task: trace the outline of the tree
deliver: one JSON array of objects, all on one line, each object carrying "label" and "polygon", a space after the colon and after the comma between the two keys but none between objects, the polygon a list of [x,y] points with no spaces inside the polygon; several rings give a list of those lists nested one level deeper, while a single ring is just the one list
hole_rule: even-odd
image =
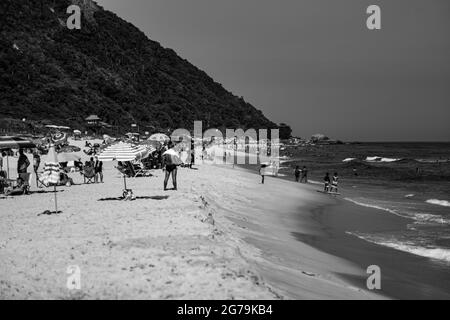
[{"label": "tree", "polygon": [[279,138],[282,140],[290,139],[292,135],[292,130],[290,126],[284,123],[281,123],[279,126]]}]

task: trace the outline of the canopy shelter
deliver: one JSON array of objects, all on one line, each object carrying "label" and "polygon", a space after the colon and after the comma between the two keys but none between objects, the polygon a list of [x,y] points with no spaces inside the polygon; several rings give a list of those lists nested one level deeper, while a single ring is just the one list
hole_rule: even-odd
[{"label": "canopy shelter", "polygon": [[[4,136],[0,137],[0,150],[11,149],[21,149],[32,148],[36,148],[36,145],[30,140],[15,136]],[[9,180],[9,156],[7,156],[7,177]]]},{"label": "canopy shelter", "polygon": [[[151,151],[148,147],[142,146],[135,146],[131,144],[127,143],[119,142],[121,143],[114,144],[108,147],[101,152],[97,158],[101,161],[115,161],[126,162],[145,159],[150,155]],[[126,181],[126,177],[127,176],[123,175],[124,179],[124,184],[125,190],[127,190]]]}]

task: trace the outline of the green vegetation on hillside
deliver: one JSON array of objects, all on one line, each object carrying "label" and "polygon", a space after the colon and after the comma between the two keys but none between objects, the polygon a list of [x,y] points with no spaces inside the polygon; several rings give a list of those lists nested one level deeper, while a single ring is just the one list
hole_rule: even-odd
[{"label": "green vegetation on hillside", "polygon": [[[89,1],[49,0],[2,0],[0,6],[0,117],[7,118],[56,121],[60,124],[84,128],[84,118],[91,114],[98,114],[106,123],[128,129],[131,123],[137,123],[141,128],[168,129],[183,128],[192,129],[194,120],[204,120],[204,127],[229,128],[273,128],[278,127],[250,104],[228,92],[205,73],[177,55],[173,50],[164,48],[129,23]],[[69,30],[65,25],[67,17],[66,8],[71,4],[88,3],[83,9],[82,30]]]}]

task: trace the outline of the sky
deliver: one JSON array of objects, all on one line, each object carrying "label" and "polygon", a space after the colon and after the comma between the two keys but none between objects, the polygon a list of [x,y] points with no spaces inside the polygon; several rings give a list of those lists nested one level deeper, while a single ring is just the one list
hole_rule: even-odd
[{"label": "sky", "polygon": [[[151,39],[159,42],[162,46],[174,49],[179,55],[206,72],[216,81],[237,96],[242,96],[274,122],[290,124],[295,135],[306,138],[316,133],[323,133],[332,138],[350,141],[450,141],[450,0],[189,0],[96,0],[100,5],[135,25]],[[381,30],[369,30],[366,25],[368,5],[377,4],[381,9]]]}]

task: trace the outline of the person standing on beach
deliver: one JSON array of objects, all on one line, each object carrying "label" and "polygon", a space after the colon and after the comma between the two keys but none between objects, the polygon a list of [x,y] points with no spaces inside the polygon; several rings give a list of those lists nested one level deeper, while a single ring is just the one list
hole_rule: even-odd
[{"label": "person standing on beach", "polygon": [[331,183],[330,177],[328,172],[327,172],[325,177],[324,178],[324,192],[327,192],[327,194],[330,190],[330,181]]},{"label": "person standing on beach", "polygon": [[177,164],[173,163],[172,158],[172,154],[171,156],[170,151],[173,151],[174,146],[172,142],[169,142],[168,146],[168,150],[163,154],[163,169],[165,172],[164,187],[164,191],[168,191],[167,187],[168,181],[171,175],[172,175],[173,190],[177,191]]},{"label": "person standing on beach", "polygon": [[95,157],[95,163],[94,167],[95,175],[95,182],[98,183],[100,177],[100,183],[103,183],[103,174],[102,170],[103,166],[103,162],[101,161],[99,161],[98,157]]},{"label": "person standing on beach", "polygon": [[189,168],[192,169],[192,168],[195,163],[195,146],[193,141],[191,142],[190,157],[190,163]]},{"label": "person standing on beach", "polygon": [[265,169],[266,169],[268,165],[266,164],[261,164],[260,170],[259,172],[262,178],[261,183],[264,184],[265,182]]},{"label": "person standing on beach", "polygon": [[296,166],[296,168],[294,172],[295,177],[295,181],[298,182],[300,181],[300,176],[302,172],[302,171],[299,166]]},{"label": "person standing on beach", "polygon": [[29,161],[27,156],[24,153],[23,149],[20,149],[19,152],[19,157],[17,166],[17,170],[19,175],[23,173],[27,173],[27,170],[30,165],[30,161]]},{"label": "person standing on beach", "polygon": [[338,193],[338,182],[339,176],[338,178],[338,173],[336,173],[338,172],[334,173],[334,175],[332,179],[332,182],[330,192],[333,192]]},{"label": "person standing on beach", "polygon": [[307,166],[303,166],[303,169],[301,170],[302,174],[302,176],[300,180],[301,184],[303,181],[304,183],[308,183],[308,171],[306,167]]},{"label": "person standing on beach", "polygon": [[38,150],[33,153],[33,168],[36,175],[37,176],[41,160]]}]

